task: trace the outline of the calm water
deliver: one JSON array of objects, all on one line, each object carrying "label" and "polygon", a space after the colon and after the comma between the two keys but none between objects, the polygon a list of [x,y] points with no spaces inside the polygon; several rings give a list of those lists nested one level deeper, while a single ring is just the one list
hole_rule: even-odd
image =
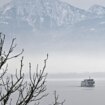
[{"label": "calm water", "polygon": [[[56,80],[58,81],[54,80],[49,80],[51,81],[47,81],[47,93],[49,93],[49,94],[46,98],[45,97],[39,105],[53,105],[54,97],[53,92],[54,94],[55,89],[56,90],[58,95],[59,95],[59,100],[60,102],[64,100],[65,98],[66,102],[63,104],[66,105],[105,105],[105,80],[96,80],[96,84],[95,84],[96,86],[91,88],[87,87],[88,88],[84,87],[80,87],[80,85],[81,81],[79,80]],[[17,95],[13,96],[13,103],[14,103],[17,97]],[[35,104],[31,104],[29,105],[33,105]],[[16,104],[11,104],[14,105]]]},{"label": "calm water", "polygon": [[49,96],[45,99],[42,100],[44,101],[40,104],[45,105],[47,105],[52,104],[54,96],[53,98],[53,91],[56,90],[59,95],[59,101],[62,101],[64,98],[66,101],[64,105],[105,105],[105,80],[97,80],[95,85],[97,86],[91,88],[87,87],[88,88],[84,87],[80,87],[80,80],[70,81],[69,80],[65,81],[59,80],[61,81],[57,81],[53,80],[55,81],[48,81],[47,86],[48,86],[47,90],[48,88]]}]

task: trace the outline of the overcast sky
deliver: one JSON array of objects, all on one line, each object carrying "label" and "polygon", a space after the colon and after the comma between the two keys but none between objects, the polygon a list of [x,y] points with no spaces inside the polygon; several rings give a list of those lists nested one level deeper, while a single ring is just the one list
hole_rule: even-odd
[{"label": "overcast sky", "polygon": [[11,0],[0,0],[0,7],[4,5],[4,4],[9,2]]},{"label": "overcast sky", "polygon": [[61,1],[65,1],[75,6],[85,9],[87,9],[91,6],[95,4],[97,4],[105,6],[105,0],[63,0]]},{"label": "overcast sky", "polygon": [[[65,1],[75,6],[82,8],[87,9],[91,6],[95,4],[97,4],[105,6],[105,0],[63,0],[61,1]],[[7,2],[11,1],[9,0],[0,0],[0,6],[1,6]]]}]

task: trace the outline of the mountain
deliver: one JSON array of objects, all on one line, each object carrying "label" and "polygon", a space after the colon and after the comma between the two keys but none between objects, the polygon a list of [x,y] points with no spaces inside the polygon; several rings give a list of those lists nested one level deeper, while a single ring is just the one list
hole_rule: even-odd
[{"label": "mountain", "polygon": [[[41,30],[52,29],[50,30],[56,29],[63,28],[67,27],[76,23],[90,18],[92,14],[82,9],[77,8],[71,5],[66,3],[59,0],[25,0],[12,0],[11,2],[6,5],[2,8],[0,10],[0,23],[2,27],[0,27],[1,28],[7,27],[7,29],[13,31],[11,30],[17,31],[18,30],[20,31],[25,29],[26,30],[31,30],[29,31],[36,30]],[[11,28],[12,26],[12,29]]]},{"label": "mountain", "polygon": [[[64,39],[67,40],[75,37],[76,38],[78,39],[78,37],[83,39],[84,38],[98,38],[101,34],[103,38],[104,37],[105,29],[105,7],[104,7],[100,5],[94,5],[87,10],[84,10],[76,7],[65,2],[63,2],[59,0],[12,0],[12,1],[5,5],[4,7],[0,8],[0,31],[9,33],[14,34],[21,34],[20,36],[20,38],[22,34],[27,34],[27,35],[31,34],[32,35],[33,33],[33,39],[35,39],[34,36],[33,32],[41,33],[41,37],[47,40],[49,37],[49,34],[46,34],[47,39],[45,37],[44,32],[60,32],[59,34],[57,33],[54,35],[50,34],[50,39],[55,40],[60,40]],[[40,39],[38,35],[36,39],[38,38]],[[30,37],[27,37],[27,41],[29,38]],[[24,36],[23,39],[24,41]]]},{"label": "mountain", "polygon": [[98,16],[96,17],[101,17],[99,18],[105,17],[105,7],[104,7],[100,5],[93,5],[93,6],[89,8],[89,12],[93,13],[93,14]]},{"label": "mountain", "polygon": [[87,20],[83,20],[74,24],[71,28],[72,32],[73,35],[77,36],[77,35],[83,39],[84,39],[84,38],[89,40],[92,39],[92,40],[95,39],[99,40],[100,38],[101,40],[105,39],[105,34],[104,36],[105,30],[105,7],[104,7],[100,5],[95,5],[91,6],[87,11],[91,14],[90,16],[92,17],[85,19]]}]

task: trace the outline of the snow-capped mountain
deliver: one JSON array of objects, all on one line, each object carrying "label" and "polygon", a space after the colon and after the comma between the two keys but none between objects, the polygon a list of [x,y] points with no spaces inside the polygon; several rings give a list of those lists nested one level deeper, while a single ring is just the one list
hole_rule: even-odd
[{"label": "snow-capped mountain", "polygon": [[[78,26],[77,24],[79,23],[79,30],[81,26],[86,28],[90,25],[89,24],[92,25],[96,26],[101,24],[102,26],[105,22],[105,18],[104,20],[105,12],[105,7],[99,5],[95,5],[91,7],[87,11],[73,6],[65,2],[63,2],[59,0],[12,0],[12,1],[5,5],[4,7],[0,8],[0,29],[4,31],[7,30],[8,30],[11,32],[19,32],[24,31],[31,32],[34,30],[55,30],[68,28],[73,26],[73,28]],[[91,20],[97,20],[97,22],[93,21]],[[90,28],[93,29],[94,27]],[[87,23],[88,22],[88,25]],[[84,24],[85,23],[87,24]]]},{"label": "snow-capped mountain", "polygon": [[[62,2],[59,0],[13,0],[8,4],[1,8],[0,13],[0,24],[8,26],[8,25],[14,28],[17,27],[21,27],[21,30],[24,26],[24,28],[29,29],[33,28],[34,30],[37,29],[54,29],[64,27],[68,27],[66,26],[71,25],[86,19],[90,18],[92,14],[86,11],[75,7],[71,5],[64,2]],[[28,28],[26,27],[27,25],[28,27]]]},{"label": "snow-capped mountain", "polygon": [[89,12],[93,13],[93,14],[98,16],[99,17],[104,17],[105,15],[105,7],[104,7],[100,5],[93,5],[93,6],[89,8]]},{"label": "snow-capped mountain", "polygon": [[89,12],[94,15],[92,16],[91,14],[92,17],[86,20],[84,20],[75,24],[72,29],[74,33],[78,34],[82,34],[86,35],[90,36],[88,35],[93,36],[91,35],[95,36],[104,35],[105,31],[105,7],[100,5],[94,5],[90,7],[88,11]]}]

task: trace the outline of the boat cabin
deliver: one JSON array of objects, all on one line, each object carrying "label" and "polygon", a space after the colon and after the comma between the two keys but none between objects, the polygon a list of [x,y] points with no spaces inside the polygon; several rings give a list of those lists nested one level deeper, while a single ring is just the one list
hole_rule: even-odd
[{"label": "boat cabin", "polygon": [[95,82],[94,79],[92,79],[88,78],[90,79],[86,79],[82,81],[81,82],[81,87],[94,87],[95,85],[94,86]]}]

